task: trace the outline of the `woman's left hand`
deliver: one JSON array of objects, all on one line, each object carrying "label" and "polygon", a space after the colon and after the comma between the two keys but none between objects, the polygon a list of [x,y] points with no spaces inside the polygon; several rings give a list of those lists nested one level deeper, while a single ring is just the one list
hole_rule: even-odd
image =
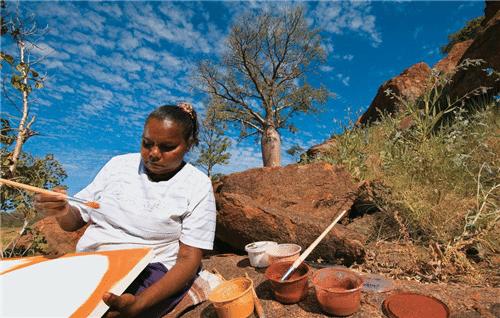
[{"label": "woman's left hand", "polygon": [[131,294],[126,293],[120,296],[110,293],[105,293],[102,299],[103,299],[104,303],[110,307],[109,309],[103,317],[106,318],[124,318],[133,317],[137,316],[140,311],[137,300],[137,297]]}]

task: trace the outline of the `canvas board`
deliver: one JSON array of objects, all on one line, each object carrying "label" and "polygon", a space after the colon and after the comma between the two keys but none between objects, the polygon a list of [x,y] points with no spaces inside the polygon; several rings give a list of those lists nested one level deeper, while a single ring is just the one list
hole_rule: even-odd
[{"label": "canvas board", "polygon": [[108,291],[120,295],[150,262],[154,256],[150,249],[127,249],[120,250],[84,253],[74,253],[51,259],[43,256],[0,260],[0,317],[82,317],[101,317],[109,307],[102,301],[103,294]]}]

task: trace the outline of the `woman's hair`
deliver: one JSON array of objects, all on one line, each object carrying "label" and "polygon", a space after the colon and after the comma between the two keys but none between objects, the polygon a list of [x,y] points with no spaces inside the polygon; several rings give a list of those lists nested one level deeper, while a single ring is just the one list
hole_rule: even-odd
[{"label": "woman's hair", "polygon": [[157,108],[152,112],[148,116],[145,123],[147,124],[150,119],[154,118],[162,121],[167,119],[175,122],[181,125],[183,129],[183,134],[186,141],[189,145],[198,145],[199,141],[198,136],[198,132],[199,128],[198,126],[197,115],[195,111],[192,106],[188,103],[183,102],[176,105],[164,105]]}]

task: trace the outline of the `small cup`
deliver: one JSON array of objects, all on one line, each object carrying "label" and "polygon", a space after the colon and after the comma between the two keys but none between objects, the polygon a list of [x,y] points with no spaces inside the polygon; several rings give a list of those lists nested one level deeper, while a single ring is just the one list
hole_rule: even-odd
[{"label": "small cup", "polygon": [[301,250],[301,246],[296,244],[288,243],[286,244],[279,244],[268,249],[267,252],[269,256],[269,264],[272,264],[276,262],[287,261],[295,261],[300,255]]},{"label": "small cup", "polygon": [[259,241],[257,242],[250,243],[245,246],[245,250],[248,254],[251,266],[258,268],[261,268],[269,266],[269,258],[266,252],[268,249],[277,245],[277,243],[272,241]]}]

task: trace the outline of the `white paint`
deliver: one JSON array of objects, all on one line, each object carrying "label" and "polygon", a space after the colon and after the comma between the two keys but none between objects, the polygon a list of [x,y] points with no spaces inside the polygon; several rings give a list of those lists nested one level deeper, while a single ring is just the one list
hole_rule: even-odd
[{"label": "white paint", "polygon": [[26,262],[28,260],[22,259],[18,259],[14,260],[2,260],[0,263],[0,275],[6,271],[14,267],[22,264]]},{"label": "white paint", "polygon": [[0,276],[0,317],[68,317],[80,307],[94,291],[108,269],[109,264],[108,257],[103,255],[84,255],[72,257],[55,259],[35,264]]}]

